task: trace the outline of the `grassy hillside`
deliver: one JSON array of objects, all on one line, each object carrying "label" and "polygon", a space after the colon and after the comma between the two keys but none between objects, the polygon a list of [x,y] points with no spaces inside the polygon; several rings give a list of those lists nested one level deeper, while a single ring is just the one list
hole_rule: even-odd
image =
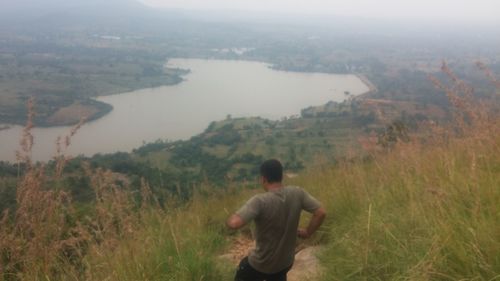
[{"label": "grassy hillside", "polygon": [[[399,147],[388,154],[375,155],[371,161],[356,161],[305,173],[288,183],[302,185],[323,202],[329,212],[328,221],[313,241],[327,248],[321,259],[326,270],[324,280],[494,280],[500,275],[500,206],[500,133],[497,129],[483,136],[452,140],[444,144],[442,139],[431,148],[427,145],[409,144]],[[137,266],[136,262],[159,265],[168,260],[176,260],[170,266],[178,267],[172,280],[230,280],[231,269],[223,268],[218,272],[213,270],[224,247],[230,247],[231,234],[224,230],[222,223],[226,216],[257,190],[234,194],[228,193],[196,197],[186,209],[178,211],[157,225],[163,233],[146,233],[147,239],[157,240],[161,237],[169,237],[151,248],[157,257],[151,259],[149,250],[143,250],[148,259],[131,262],[127,253],[122,257],[127,267],[120,263],[114,265],[123,268],[138,268],[125,273],[115,280],[135,280],[145,272]],[[176,242],[176,236],[178,240],[180,257],[172,245],[169,251],[161,248]],[[169,274],[163,273],[150,280],[160,280]],[[163,271],[170,267],[165,265]]]},{"label": "grassy hillside", "polygon": [[[487,131],[453,139],[438,136],[423,145],[416,142],[400,145],[388,153],[373,152],[371,160],[354,160],[318,170],[310,170],[287,183],[302,185],[322,201],[329,213],[326,223],[313,241],[327,248],[321,258],[326,270],[325,280],[493,280],[500,275],[500,188],[500,131],[497,123]],[[109,172],[93,172],[92,181],[98,203],[86,210],[87,215],[78,223],[73,222],[81,213],[62,198],[33,187],[41,175],[35,174],[28,176],[23,184],[27,191],[17,196],[21,203],[13,219],[17,223],[15,227],[6,228],[5,221],[1,229],[2,279],[51,280],[229,280],[232,269],[221,264],[218,257],[239,233],[231,233],[224,228],[223,220],[252,194],[260,189],[243,191],[235,187],[217,191],[209,187],[202,188],[186,206],[172,198],[164,209],[157,207],[144,186],[139,205],[120,189],[116,176]],[[62,220],[66,230],[57,229]],[[34,198],[45,198],[33,205]]]},{"label": "grassy hillside", "polygon": [[[455,123],[440,127],[430,121],[406,142],[395,142],[388,146],[380,146],[375,138],[362,139],[363,156],[353,156],[333,164],[306,170],[297,177],[287,180],[287,184],[303,186],[321,201],[329,212],[326,222],[312,240],[299,243],[318,244],[325,249],[320,258],[325,269],[323,280],[497,280],[500,275],[500,148],[500,127],[498,109],[471,102],[469,89],[459,81],[448,87],[435,80],[436,85],[446,91],[455,109]],[[200,184],[187,202],[171,195],[158,202],[147,183],[143,180],[139,191],[126,188],[131,184],[129,179],[118,173],[84,164],[83,169],[88,177],[92,193],[92,205],[72,201],[62,174],[67,159],[60,157],[53,170],[32,164],[28,157],[32,139],[26,129],[23,153],[27,169],[17,185],[16,206],[0,220],[0,280],[231,280],[234,269],[218,257],[231,247],[234,240],[251,232],[247,228],[235,233],[224,227],[224,219],[254,193],[261,192],[258,187],[243,189],[236,184],[219,187]]]},{"label": "grassy hillside", "polygon": [[[418,122],[427,121],[441,122],[447,119],[448,112],[436,106],[430,105],[423,107],[416,103],[369,99],[365,96],[340,103],[330,102],[323,106],[304,109],[301,116],[295,116],[277,121],[260,118],[233,118],[229,117],[224,120],[212,122],[204,132],[188,140],[171,142],[159,141],[142,146],[131,153],[119,153],[111,155],[98,155],[89,159],[93,166],[107,168],[115,172],[146,178],[156,191],[176,191],[180,189],[185,193],[193,186],[206,182],[222,186],[229,182],[250,183],[254,181],[258,165],[266,158],[280,158],[285,166],[287,176],[292,177],[305,168],[313,168],[317,166],[330,165],[341,159],[362,153],[359,141],[360,137],[371,133],[388,145],[392,140],[383,138],[396,138],[416,129]],[[76,159],[70,166],[80,165],[81,159]],[[399,128],[395,131],[391,131],[391,122]]]},{"label": "grassy hillside", "polygon": [[[416,143],[404,144],[387,154],[375,153],[370,161],[358,160],[304,173],[288,183],[304,186],[324,203],[330,214],[326,223],[314,241],[327,248],[321,258],[326,270],[325,280],[493,280],[500,275],[500,206],[500,132],[497,125],[488,131],[475,132],[469,136],[445,141],[445,136],[438,136],[425,145]],[[185,270],[191,272],[186,276],[176,276],[174,280],[197,280],[203,276],[205,280],[217,280],[211,265],[203,273],[208,261],[214,263],[231,236],[222,226],[224,218],[256,190],[234,194],[229,193],[194,198],[188,207],[171,215],[171,220],[180,220],[173,223],[167,219],[162,234],[149,233],[149,238],[170,236],[170,244],[178,238],[180,256],[176,255],[175,249],[155,263],[169,259],[168,255],[178,258],[179,274]],[[119,280],[134,280],[143,270],[120,276]],[[219,272],[229,281],[228,269]],[[125,268],[138,265],[133,263]],[[122,258],[128,260],[127,255]]]}]

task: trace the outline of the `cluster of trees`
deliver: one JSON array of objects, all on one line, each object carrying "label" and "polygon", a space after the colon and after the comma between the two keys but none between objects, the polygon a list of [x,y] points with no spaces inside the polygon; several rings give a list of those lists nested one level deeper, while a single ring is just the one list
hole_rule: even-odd
[{"label": "cluster of trees", "polygon": [[427,73],[417,70],[400,70],[397,75],[389,76],[377,73],[370,73],[368,76],[373,83],[377,85],[378,91],[372,94],[374,98],[388,99],[393,100],[414,101],[423,104],[434,104],[442,107],[443,108],[449,108],[449,102],[447,97],[439,92],[430,81]]},{"label": "cluster of trees", "polygon": [[242,136],[241,135],[238,131],[234,129],[234,124],[230,123],[229,123],[220,128],[212,135],[204,140],[204,142],[210,146],[221,145],[227,145],[231,146],[236,144],[242,140]]},{"label": "cluster of trees", "polygon": [[18,175],[23,169],[24,171],[24,167],[16,165],[6,162],[0,161],[0,178],[7,177],[14,177]]},{"label": "cluster of trees", "polygon": [[[217,134],[207,139],[204,139],[200,137],[194,138],[187,142],[179,144],[170,150],[171,156],[169,162],[175,166],[185,169],[190,169],[199,171],[197,180],[207,180],[212,183],[223,185],[228,178],[228,174],[235,166],[245,164],[252,167],[256,167],[264,160],[262,156],[250,153],[246,153],[242,155],[231,155],[236,151],[238,143],[242,140],[238,132],[231,130],[223,129],[221,134]],[[204,145],[212,146],[216,144],[222,144],[230,146],[230,155],[226,155],[218,157],[203,150]],[[252,173],[245,173],[239,170],[236,180],[245,180],[253,177]],[[237,133],[238,137],[234,137]]]},{"label": "cluster of trees", "polygon": [[319,107],[309,107],[301,110],[301,114],[302,118],[346,118],[352,120],[353,124],[361,127],[365,127],[372,124],[376,122],[377,120],[375,113],[371,111],[368,112],[360,110],[359,101],[355,100],[349,100],[341,103],[333,102],[328,102],[325,106]]}]

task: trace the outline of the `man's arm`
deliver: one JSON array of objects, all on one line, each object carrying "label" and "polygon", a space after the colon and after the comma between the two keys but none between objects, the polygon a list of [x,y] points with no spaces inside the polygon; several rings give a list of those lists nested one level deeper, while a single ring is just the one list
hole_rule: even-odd
[{"label": "man's arm", "polygon": [[227,227],[234,230],[238,229],[242,227],[247,223],[251,221],[258,216],[259,208],[259,203],[258,198],[255,196],[246,202],[244,206],[240,208],[237,212],[229,217],[226,222]]},{"label": "man's arm", "polygon": [[316,231],[322,224],[326,216],[326,210],[322,207],[321,207],[316,210],[315,210],[307,228],[305,229],[299,229],[298,231],[298,235],[299,237],[304,239],[309,238],[312,234],[316,232]]},{"label": "man's arm", "polygon": [[231,229],[236,230],[240,228],[245,225],[245,223],[243,219],[237,214],[233,214],[227,219],[226,223],[227,227]]}]

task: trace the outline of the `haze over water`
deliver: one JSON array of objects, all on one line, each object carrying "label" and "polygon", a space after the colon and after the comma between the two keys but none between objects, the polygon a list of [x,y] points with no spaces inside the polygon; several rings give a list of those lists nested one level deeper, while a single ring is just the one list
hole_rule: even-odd
[{"label": "haze over water", "polygon": [[[264,118],[277,119],[287,116],[300,114],[300,110],[312,105],[321,105],[331,101],[343,101],[346,97],[344,92],[349,91],[353,96],[368,92],[368,88],[356,75],[338,75],[315,73],[303,73],[276,71],[269,68],[267,64],[256,62],[188,59],[172,59],[167,66],[190,69],[191,73],[185,76],[186,81],[174,86],[167,86],[96,98],[101,101],[112,105],[114,109],[111,113],[100,119],[84,125],[73,139],[68,154],[73,155],[84,154],[89,156],[98,153],[110,153],[120,151],[129,151],[140,146],[145,142],[151,142],[161,138],[170,140],[187,139],[201,132],[213,121],[224,119],[228,115],[235,117],[260,116]],[[33,159],[41,161],[49,160],[55,153],[55,142],[57,136],[69,133],[70,127],[59,127],[55,128],[38,128],[34,130],[35,140]],[[18,148],[22,129],[19,125],[7,130],[0,131],[0,160],[15,161],[15,152]]]}]

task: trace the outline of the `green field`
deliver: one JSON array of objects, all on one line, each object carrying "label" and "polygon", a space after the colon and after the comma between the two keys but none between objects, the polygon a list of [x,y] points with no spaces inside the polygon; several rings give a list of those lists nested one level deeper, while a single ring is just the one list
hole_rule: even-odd
[{"label": "green field", "polygon": [[[37,115],[34,121],[37,126],[56,126],[77,124],[80,118],[87,114],[87,120],[97,119],[112,110],[112,106],[90,99],[98,96],[122,93],[139,89],[156,87],[175,84],[182,81],[181,75],[186,72],[175,69],[168,69],[164,67],[166,57],[159,55],[151,55],[139,51],[130,46],[125,48],[117,46],[107,48],[100,50],[82,48],[78,56],[72,55],[73,49],[53,45],[47,53],[27,52],[17,52],[12,46],[11,54],[0,56],[0,123],[24,124],[26,120],[26,102],[31,97],[35,98]],[[76,104],[82,104],[86,106],[80,115],[70,109]],[[66,108],[72,113],[67,116],[57,112]]]}]

